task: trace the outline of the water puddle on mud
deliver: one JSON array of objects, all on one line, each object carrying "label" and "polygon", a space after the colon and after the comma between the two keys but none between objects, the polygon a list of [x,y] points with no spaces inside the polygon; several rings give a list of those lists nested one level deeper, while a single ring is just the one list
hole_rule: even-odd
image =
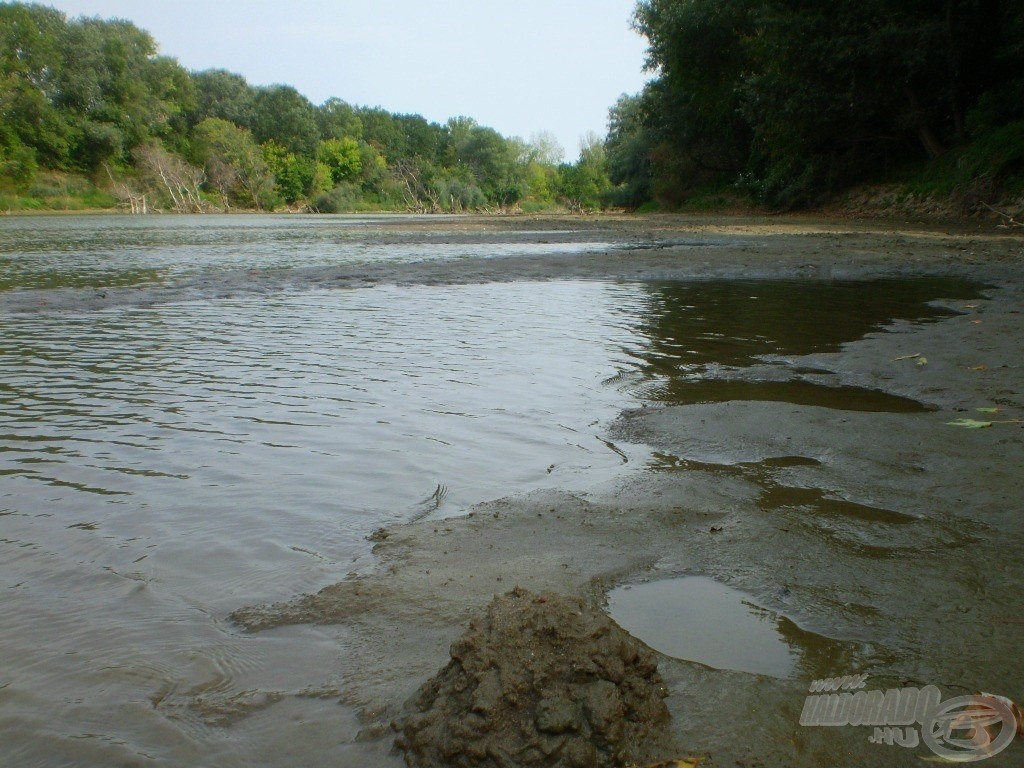
[{"label": "water puddle on mud", "polygon": [[863,412],[920,413],[931,409],[923,403],[870,389],[829,383],[831,371],[807,367],[800,359],[809,354],[837,352],[844,345],[900,322],[934,322],[957,313],[936,301],[960,301],[978,298],[983,285],[954,278],[914,278],[864,281],[757,281],[655,282],[646,285],[645,306],[637,329],[648,342],[644,347],[627,350],[635,361],[629,387],[640,399],[670,406],[733,401],[768,401]]},{"label": "water puddle on mud", "polygon": [[608,595],[608,613],[619,625],[654,649],[668,656],[699,663],[709,667],[786,678],[800,672],[811,675],[850,657],[852,651],[846,644],[803,629],[787,617],[760,606],[744,593],[705,576],[686,576],[615,588]]},{"label": "water puddle on mud", "polygon": [[851,411],[885,413],[922,413],[935,409],[916,400],[867,388],[851,386],[833,386],[797,379],[782,381],[757,381],[702,378],[698,380],[675,379],[659,387],[654,399],[676,405],[686,405],[735,401],[766,401],[831,408]]}]

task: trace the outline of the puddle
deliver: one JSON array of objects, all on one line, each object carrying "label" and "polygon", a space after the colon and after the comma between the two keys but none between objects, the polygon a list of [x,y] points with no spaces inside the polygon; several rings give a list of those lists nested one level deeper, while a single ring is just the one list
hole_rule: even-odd
[{"label": "puddle", "polygon": [[767,489],[777,485],[774,475],[775,471],[801,467],[820,467],[822,462],[813,458],[801,456],[788,456],[770,457],[760,461],[728,464],[679,457],[669,453],[654,451],[648,466],[651,471],[660,472],[704,472],[745,479]]},{"label": "puddle", "polygon": [[615,588],[608,595],[608,614],[622,627],[654,649],[668,656],[695,662],[711,667],[783,678],[799,675],[810,677],[820,671],[851,664],[853,654],[849,645],[803,629],[786,617],[758,605],[747,595],[707,577],[689,576]]},{"label": "puddle", "polygon": [[908,524],[917,521],[914,516],[901,512],[858,503],[827,494],[824,490],[816,488],[797,488],[782,486],[775,486],[764,489],[759,503],[762,509],[771,510],[783,509],[800,510],[840,519],[846,518],[863,522],[896,525]]},{"label": "puddle", "polygon": [[[901,413],[919,413],[930,409],[917,401],[865,388],[829,385],[801,378],[834,373],[805,365],[799,358],[812,354],[838,352],[845,343],[854,342],[899,322],[930,323],[957,313],[935,303],[940,300],[964,300],[978,298],[983,285],[952,278],[915,278],[865,281],[719,281],[645,284],[643,321],[636,329],[649,343],[624,350],[632,359],[630,375],[621,377],[625,388],[641,399],[671,405],[741,401],[770,401],[854,411]],[[753,379],[754,368],[770,362],[779,367],[768,380]]]},{"label": "puddle", "polygon": [[864,281],[727,281],[652,283],[648,285],[646,320],[641,329],[651,340],[650,348],[639,352],[642,370],[651,375],[672,375],[710,365],[747,366],[760,361],[765,355],[801,356],[819,352],[836,352],[843,343],[857,340],[896,321],[934,321],[957,313],[932,303],[941,298],[961,300],[979,298],[980,284],[953,278],[914,278]]}]

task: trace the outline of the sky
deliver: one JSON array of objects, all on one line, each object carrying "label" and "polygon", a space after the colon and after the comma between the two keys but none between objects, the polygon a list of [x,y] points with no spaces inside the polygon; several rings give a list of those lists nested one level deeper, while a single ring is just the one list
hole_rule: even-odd
[{"label": "sky", "polygon": [[638,93],[648,76],[643,70],[646,41],[629,27],[636,0],[331,0],[38,0],[73,17],[126,18],[155,37],[162,55],[173,57],[188,70],[225,69],[243,75],[252,86],[282,83],[294,86],[317,105],[334,96],[354,105],[380,107],[395,113],[417,113],[439,124],[454,116],[467,116],[506,135],[529,139],[542,132],[554,134],[570,162],[577,158],[581,138],[592,132],[605,136],[608,110],[623,93]]}]

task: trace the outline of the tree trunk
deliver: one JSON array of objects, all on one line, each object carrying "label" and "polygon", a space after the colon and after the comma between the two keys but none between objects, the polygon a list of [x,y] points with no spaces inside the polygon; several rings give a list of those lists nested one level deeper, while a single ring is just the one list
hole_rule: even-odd
[{"label": "tree trunk", "polygon": [[905,87],[905,91],[911,106],[911,116],[918,133],[919,139],[930,159],[935,159],[943,153],[944,148],[928,121],[927,116],[909,82]]},{"label": "tree trunk", "polygon": [[949,68],[949,92],[950,107],[957,139],[961,143],[965,142],[967,137],[964,109],[961,97],[959,63],[954,28],[954,16],[955,0],[947,0],[945,16],[945,27]]}]

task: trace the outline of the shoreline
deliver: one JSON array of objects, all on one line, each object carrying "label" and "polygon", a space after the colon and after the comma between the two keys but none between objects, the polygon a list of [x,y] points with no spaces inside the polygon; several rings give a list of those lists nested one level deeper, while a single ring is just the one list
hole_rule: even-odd
[{"label": "shoreline", "polygon": [[[165,282],[73,288],[11,290],[0,292],[0,312],[94,311],[121,306],[150,306],[171,302],[239,297],[285,291],[364,288],[379,285],[452,285],[514,281],[583,280],[638,281],[732,279],[865,279],[921,274],[995,280],[1024,258],[1024,234],[1011,230],[883,224],[798,217],[700,217],[663,214],[621,216],[397,217],[388,221],[389,230],[401,231],[402,241],[436,246],[453,243],[486,248],[489,242],[503,242],[511,231],[522,244],[554,244],[548,254],[493,257],[482,256],[400,263],[374,262],[282,269],[255,269],[209,272]],[[595,242],[603,242],[601,249],[559,254],[555,245]],[[354,224],[347,231],[375,236],[373,224]],[[330,218],[310,217],[318,223],[329,224]]]},{"label": "shoreline", "polygon": [[[492,597],[514,589],[551,590],[601,604],[614,586],[686,575],[706,575],[740,591],[797,627],[789,641],[798,657],[798,674],[788,679],[719,670],[661,655],[675,739],[691,754],[710,754],[715,765],[833,766],[837,755],[871,755],[872,765],[903,765],[911,755],[901,748],[869,745],[870,728],[800,728],[800,714],[810,679],[866,673],[874,688],[900,687],[909,680],[941,686],[947,697],[976,689],[1022,698],[1024,678],[1017,663],[1017,621],[1024,613],[1019,586],[1021,525],[1017,470],[1024,465],[1024,429],[1020,423],[994,424],[990,429],[962,430],[948,423],[994,406],[1009,420],[1024,417],[1019,339],[1024,338],[1024,238],[958,233],[878,229],[790,222],[782,233],[746,219],[712,228],[691,223],[659,229],[658,237],[701,235],[699,242],[572,257],[527,257],[417,266],[376,279],[401,285],[539,279],[686,280],[726,279],[859,280],[915,275],[967,277],[989,285],[981,299],[949,302],[959,314],[931,323],[898,322],[833,351],[798,356],[788,363],[828,374],[832,382],[918,400],[932,409],[916,414],[868,412],[752,400],[652,407],[624,413],[608,429],[610,439],[641,443],[675,459],[675,469],[642,474],[583,493],[548,491],[485,502],[463,517],[419,520],[377,532],[373,565],[317,592],[274,606],[241,607],[231,618],[244,630],[273,632],[286,624],[343,625],[348,639],[339,693],[358,718],[360,731],[350,736],[377,764],[401,764],[390,750],[390,723],[419,685],[446,663],[449,645]],[[816,490],[847,507],[769,503],[778,491]],[[637,233],[620,226],[620,237]]]}]

